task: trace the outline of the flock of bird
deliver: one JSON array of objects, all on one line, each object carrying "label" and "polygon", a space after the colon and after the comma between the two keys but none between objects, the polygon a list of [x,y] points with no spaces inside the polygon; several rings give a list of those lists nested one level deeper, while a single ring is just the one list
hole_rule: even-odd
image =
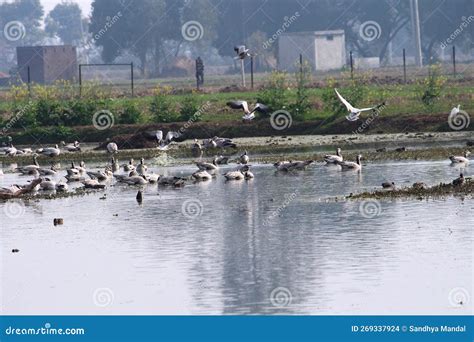
[{"label": "flock of bird", "polygon": [[[54,164],[50,167],[41,167],[38,162],[38,156],[43,155],[51,158],[58,157],[61,153],[59,146],[42,148],[34,150],[26,149],[18,150],[12,145],[0,147],[0,151],[9,156],[32,154],[33,164],[18,167],[13,171],[24,176],[32,176],[34,180],[40,179],[34,190],[56,191],[61,192],[69,190],[69,183],[79,182],[87,189],[103,189],[114,180],[118,184],[141,186],[148,184],[158,184],[163,186],[184,187],[188,181],[196,182],[209,181],[219,176],[219,167],[233,162],[237,164],[236,169],[222,174],[226,181],[241,180],[252,180],[255,176],[251,171],[250,158],[247,150],[237,158],[232,160],[230,156],[218,155],[208,162],[200,160],[195,162],[197,170],[187,177],[164,176],[151,172],[142,157],[137,164],[132,158],[126,164],[120,164],[115,157],[119,150],[116,143],[110,142],[107,146],[107,151],[111,156],[107,165],[102,170],[89,170],[83,161],[78,164],[74,162],[65,170],[66,174],[58,181],[53,180],[60,171],[58,166]],[[353,170],[359,172],[362,168],[362,155],[358,155],[354,161],[345,160],[339,147],[334,154],[325,155],[321,161],[328,165],[339,166],[341,171]],[[196,138],[191,146],[193,152],[200,152],[204,149],[229,148],[238,148],[232,140],[227,138],[214,137],[209,139],[204,139],[201,144]],[[316,161],[310,160],[297,161],[287,160],[274,163],[275,171],[284,173],[301,171],[306,169]],[[159,147],[168,146],[173,140],[177,133],[170,131],[163,140],[163,134],[160,130],[156,134]],[[449,158],[452,164],[468,165],[470,152],[466,151],[463,156],[450,156]],[[0,195],[12,195],[17,191],[28,186],[33,180],[29,180],[29,184],[23,186],[15,185],[5,188],[0,188]],[[66,151],[72,153],[81,151],[79,142],[69,144],[61,143],[62,148]],[[382,183],[383,188],[394,188],[395,184],[391,182]],[[463,174],[455,181],[455,185],[461,184],[464,180]],[[0,176],[4,172],[0,170]]]}]

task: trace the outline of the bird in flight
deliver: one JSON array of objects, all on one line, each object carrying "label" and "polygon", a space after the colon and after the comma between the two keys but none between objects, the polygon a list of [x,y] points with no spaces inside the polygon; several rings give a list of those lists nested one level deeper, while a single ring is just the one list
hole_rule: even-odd
[{"label": "bird in flight", "polygon": [[345,98],[341,96],[341,95],[336,88],[335,91],[337,95],[340,100],[345,106],[350,114],[345,117],[349,121],[356,121],[360,118],[359,117],[362,112],[371,111],[375,111],[379,109],[380,108],[385,106],[385,103],[372,107],[368,108],[361,108],[363,109],[356,108],[349,103]]},{"label": "bird in flight", "polygon": [[233,109],[238,109],[243,110],[244,114],[245,115],[241,118],[244,122],[248,122],[252,121],[255,117],[255,113],[258,112],[264,114],[268,113],[269,111],[269,107],[263,104],[259,103],[256,104],[252,111],[249,110],[249,106],[247,101],[237,100],[239,101],[231,101],[227,103],[227,107],[228,106]]}]

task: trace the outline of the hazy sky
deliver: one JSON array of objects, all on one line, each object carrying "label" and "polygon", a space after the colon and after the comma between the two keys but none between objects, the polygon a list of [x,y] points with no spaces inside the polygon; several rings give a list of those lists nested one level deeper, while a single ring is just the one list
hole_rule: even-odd
[{"label": "hazy sky", "polygon": [[[88,16],[90,13],[90,7],[92,0],[74,0],[71,2],[75,2],[78,3],[82,10],[84,16]],[[56,6],[59,2],[60,4],[61,0],[40,0],[43,5],[46,14]]]}]

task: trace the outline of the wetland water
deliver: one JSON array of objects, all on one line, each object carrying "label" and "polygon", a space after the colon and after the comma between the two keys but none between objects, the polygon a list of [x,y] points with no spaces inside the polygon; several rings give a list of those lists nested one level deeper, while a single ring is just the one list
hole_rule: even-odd
[{"label": "wetland water", "polygon": [[[42,200],[15,204],[16,215],[6,215],[13,204],[0,203],[1,227],[1,309],[3,314],[330,314],[472,314],[472,301],[465,300],[461,306],[457,299],[473,295],[473,254],[474,200],[454,197],[424,200],[409,199],[369,203],[361,201],[338,202],[325,200],[330,197],[371,190],[388,180],[404,187],[421,180],[430,185],[456,178],[460,172],[446,161],[412,161],[408,162],[389,162],[365,165],[361,173],[339,171],[338,167],[312,166],[308,171],[288,175],[276,174],[272,165],[254,165],[255,180],[225,183],[222,176],[210,182],[190,185],[178,190],[149,185],[145,189],[143,205],[139,206],[135,199],[137,188],[119,185],[111,186],[105,191],[107,199],[100,199],[104,192],[56,200]],[[150,167],[156,173],[172,175],[189,175],[195,170],[194,166]],[[0,178],[1,184],[25,183],[27,178],[8,173]],[[64,226],[53,227],[53,218],[64,218]],[[229,165],[220,171],[235,168]]]}]

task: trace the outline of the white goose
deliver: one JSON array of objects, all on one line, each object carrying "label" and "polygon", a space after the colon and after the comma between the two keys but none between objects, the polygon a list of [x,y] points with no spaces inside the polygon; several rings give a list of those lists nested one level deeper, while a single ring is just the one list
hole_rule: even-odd
[{"label": "white goose", "polygon": [[120,167],[117,161],[113,156],[111,159],[111,168],[113,173],[115,173],[119,171],[120,169]]},{"label": "white goose", "polygon": [[21,173],[25,175],[29,175],[35,170],[39,170],[40,168],[40,167],[37,160],[37,156],[35,154],[33,157],[33,164],[22,167],[17,168],[16,171]]},{"label": "white goose", "polygon": [[214,158],[212,162],[213,163],[201,162],[196,162],[196,166],[202,171],[214,171],[218,169],[216,158]]},{"label": "white goose", "polygon": [[245,173],[249,171],[249,166],[247,165],[244,166],[235,171],[233,171],[227,172],[224,176],[228,181],[233,180],[241,180],[245,179]]},{"label": "white goose", "polygon": [[336,164],[343,161],[343,157],[341,152],[341,148],[337,148],[336,153],[336,155],[325,155],[324,157],[324,161],[328,164]]},{"label": "white goose", "polygon": [[130,160],[128,164],[124,164],[123,167],[124,172],[130,172],[135,170],[137,168],[134,165],[134,160],[133,158],[131,159]]},{"label": "white goose", "polygon": [[65,150],[69,152],[79,152],[81,151],[80,144],[78,141],[74,141],[74,143],[66,145],[64,143],[65,147],[64,146]]},{"label": "white goose", "polygon": [[361,164],[361,160],[362,156],[360,155],[358,155],[356,159],[356,162],[350,162],[346,161],[338,162],[336,163],[341,166],[342,170],[361,170],[362,166]]},{"label": "white goose", "polygon": [[41,190],[46,191],[52,191],[56,190],[56,182],[52,180],[49,178],[44,178],[40,185]]},{"label": "white goose", "polygon": [[194,173],[193,173],[191,177],[196,181],[207,181],[212,179],[212,175],[206,171],[204,170],[200,170],[202,171],[197,171]]},{"label": "white goose", "polygon": [[85,189],[103,189],[107,186],[104,184],[100,184],[98,180],[96,179],[89,179],[87,180],[83,180],[82,183],[83,184]]},{"label": "white goose", "polygon": [[469,152],[471,151],[466,151],[464,154],[464,156],[450,156],[449,159],[451,160],[452,164],[469,164],[469,160],[468,158],[471,153]]},{"label": "white goose", "polygon": [[247,150],[245,150],[244,154],[240,156],[240,163],[246,165],[244,164],[248,164],[249,160],[249,158]]},{"label": "white goose", "polygon": [[148,168],[144,163],[144,158],[141,158],[140,160],[140,164],[137,165],[136,170],[140,175],[145,175],[147,172]]},{"label": "white goose", "polygon": [[117,153],[118,153],[118,147],[116,143],[112,142],[110,143],[106,146],[108,153],[112,154]]},{"label": "white goose", "polygon": [[59,156],[61,152],[57,144],[53,147],[43,148],[37,150],[36,153],[38,153],[52,158],[55,157]]},{"label": "white goose", "polygon": [[8,148],[6,148],[5,153],[8,156],[15,156],[18,152],[18,150],[14,147],[12,143],[11,142]]},{"label": "white goose", "polygon": [[337,95],[340,100],[345,106],[346,107],[348,112],[351,113],[345,118],[349,121],[356,121],[358,120],[361,113],[363,112],[376,110],[386,105],[383,103],[377,106],[368,108],[363,108],[361,109],[353,107],[346,99],[341,96],[341,95],[336,88],[335,91]]}]

